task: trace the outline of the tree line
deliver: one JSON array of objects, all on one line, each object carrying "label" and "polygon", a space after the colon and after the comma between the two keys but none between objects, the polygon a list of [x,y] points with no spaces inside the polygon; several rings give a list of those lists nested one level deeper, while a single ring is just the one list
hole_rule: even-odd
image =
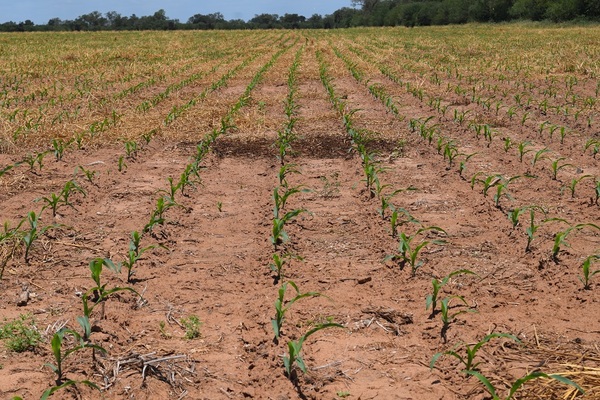
[{"label": "tree line", "polygon": [[18,22],[9,21],[0,24],[0,31],[10,32],[27,31],[89,31],[112,30],[177,30],[250,29],[328,29],[367,26],[416,26],[458,24],[470,22],[501,22],[515,20],[550,21],[555,22],[574,21],[600,21],[600,0],[352,0],[353,7],[343,7],[328,15],[314,14],[308,18],[298,14],[260,14],[247,21],[240,19],[226,20],[221,13],[195,14],[185,22],[169,18],[163,9],[156,11],[153,15],[143,16],[124,16],[115,11],[103,14],[97,11],[82,15],[73,20],[51,19],[45,24],[36,24],[29,20]]}]

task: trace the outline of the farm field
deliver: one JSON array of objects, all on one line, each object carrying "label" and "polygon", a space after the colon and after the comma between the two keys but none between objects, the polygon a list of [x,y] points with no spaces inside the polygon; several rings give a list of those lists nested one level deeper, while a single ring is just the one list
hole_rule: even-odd
[{"label": "farm field", "polygon": [[[34,399],[55,388],[52,398],[71,399],[464,399],[507,398],[514,383],[515,399],[600,399],[600,313],[600,207],[600,27],[546,27],[513,24],[325,31],[123,32],[0,35],[0,239],[0,339],[0,397]],[[474,361],[467,363],[467,351],[476,348]]]}]

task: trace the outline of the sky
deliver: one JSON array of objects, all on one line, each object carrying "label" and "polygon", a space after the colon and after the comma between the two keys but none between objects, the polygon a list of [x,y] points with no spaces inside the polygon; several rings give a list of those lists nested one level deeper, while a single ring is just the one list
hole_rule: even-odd
[{"label": "sky", "polygon": [[134,14],[138,16],[151,15],[159,9],[164,9],[168,18],[175,19],[185,22],[195,14],[205,14],[221,12],[226,20],[235,19],[249,20],[257,14],[265,13],[282,15],[286,13],[295,13],[309,17],[315,13],[323,15],[332,13],[336,10],[343,7],[351,7],[351,0],[254,0],[250,1],[234,0],[209,1],[205,0],[12,0],[0,0],[0,23],[9,21],[22,22],[28,19],[37,24],[46,24],[49,19],[57,17],[63,20],[74,19],[81,15],[96,11],[103,13],[113,10],[126,17]]}]

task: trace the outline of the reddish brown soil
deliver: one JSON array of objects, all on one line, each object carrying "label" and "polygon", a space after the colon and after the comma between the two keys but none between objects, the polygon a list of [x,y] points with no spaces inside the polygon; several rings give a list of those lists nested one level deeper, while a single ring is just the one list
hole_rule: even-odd
[{"label": "reddish brown soil", "polygon": [[[528,127],[502,116],[499,136],[489,147],[468,128],[452,121],[450,110],[442,117],[346,49],[343,39],[337,44],[355,64],[392,94],[404,119],[395,117],[352,76],[324,40],[312,39],[304,50],[299,75],[297,140],[291,160],[300,172],[289,180],[310,190],[291,198],[288,207],[308,210],[287,228],[291,240],[284,248],[304,258],[285,268],[286,278],[295,282],[302,292],[315,291],[324,296],[299,300],[286,315],[281,339],[275,344],[271,324],[279,286],[269,268],[274,247],[270,242],[273,199],[279,165],[273,143],[285,120],[282,103],[287,93],[287,71],[299,44],[284,54],[254,90],[251,101],[235,118],[237,129],[218,138],[200,173],[202,182],[175,199],[183,206],[167,210],[167,222],[143,238],[142,246],[164,245],[146,252],[135,268],[133,287],[145,300],[123,291],[107,300],[102,313],[94,311],[92,341],[108,350],[106,354],[79,351],[65,361],[65,377],[77,380],[88,379],[102,387],[102,394],[83,386],[58,392],[55,398],[158,399],[339,399],[483,399],[485,391],[475,378],[466,379],[454,359],[441,358],[435,371],[428,366],[433,355],[461,343],[474,343],[492,332],[512,333],[522,344],[496,338],[480,351],[481,370],[501,388],[530,371],[559,372],[561,362],[597,367],[600,289],[593,278],[591,290],[583,290],[580,280],[582,259],[600,249],[600,232],[590,229],[573,232],[557,261],[550,258],[554,234],[567,226],[555,221],[542,225],[530,251],[525,253],[527,213],[514,230],[505,214],[516,206],[536,204],[546,207],[551,218],[563,218],[572,223],[599,223],[600,207],[593,203],[592,179],[582,182],[574,199],[559,188],[582,173],[600,177],[597,160],[581,152],[586,135],[567,136],[565,147],[536,137],[537,115]],[[142,231],[159,196],[168,188],[167,177],[177,178],[195,154],[197,141],[214,126],[244,90],[252,76],[274,52],[258,57],[223,89],[212,94],[140,150],[121,173],[116,168],[124,146],[109,143],[68,151],[61,162],[49,156],[41,172],[22,165],[0,178],[0,218],[14,225],[32,210],[39,211],[43,204],[36,199],[59,192],[80,165],[98,172],[92,185],[79,172],[77,179],[88,195],[73,194],[73,207],[62,207],[55,218],[45,209],[42,225],[58,224],[35,243],[27,266],[20,249],[8,263],[0,286],[1,315],[8,320],[31,312],[45,341],[26,353],[0,352],[0,394],[33,399],[55,383],[52,371],[43,364],[53,361],[49,339],[58,325],[78,329],[82,294],[93,285],[87,264],[95,257],[108,257],[116,262],[124,259],[132,230]],[[426,235],[430,239],[444,239],[447,244],[426,246],[420,256],[424,264],[413,277],[410,270],[384,258],[397,251],[399,241],[391,236],[389,222],[378,215],[379,204],[365,193],[361,163],[319,79],[316,49],[324,50],[337,93],[355,113],[355,124],[379,134],[371,145],[386,171],[379,176],[391,190],[415,187],[392,198],[394,204],[407,210],[425,226],[440,226],[448,235]],[[430,145],[408,129],[408,120],[433,115],[444,135],[456,139],[465,153],[479,153],[467,164],[466,180]],[[473,311],[459,315],[444,332],[440,317],[425,309],[425,298],[431,291],[431,281],[459,269],[471,269],[477,276],[461,275],[450,280],[442,295],[462,295]],[[558,181],[551,179],[548,158],[531,167],[531,152],[521,164],[514,148],[505,154],[500,135],[511,135],[513,141],[534,140],[537,149],[547,146],[578,168],[561,169]],[[302,349],[308,373],[285,377],[282,360],[288,340],[296,340],[313,325],[331,320],[346,328],[324,330],[310,337]],[[482,192],[480,183],[472,189],[469,179],[477,170],[507,176],[535,174],[537,179],[520,178],[509,186],[512,200],[503,197],[498,208]],[[237,60],[146,115],[159,125],[167,112],[213,81]],[[199,339],[185,340],[181,319],[196,314],[202,322]],[[110,287],[126,285],[125,277],[105,269],[101,278]],[[14,162],[27,152],[0,153],[0,166]],[[482,118],[493,118],[475,104],[465,106],[448,95],[447,102],[478,111]],[[136,129],[142,118],[124,118],[123,130]],[[16,306],[24,287],[31,295],[27,305]],[[405,224],[399,232],[414,233],[417,225]],[[139,96],[151,99],[153,87]],[[451,313],[465,309],[456,301]],[[528,385],[522,393],[532,393],[534,385]],[[417,79],[407,71],[404,80]]]}]

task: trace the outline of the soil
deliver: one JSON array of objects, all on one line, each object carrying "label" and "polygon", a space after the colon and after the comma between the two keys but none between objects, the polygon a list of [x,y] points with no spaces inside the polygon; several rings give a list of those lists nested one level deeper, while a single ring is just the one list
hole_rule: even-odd
[{"label": "soil", "polygon": [[[422,87],[429,93],[442,95],[450,107],[443,116],[378,71],[375,65],[349,51],[344,38],[336,44],[354,64],[392,95],[403,118],[397,117],[355,80],[324,39],[313,36],[304,49],[299,70],[297,140],[288,161],[300,172],[289,176],[289,183],[309,189],[291,197],[286,209],[306,209],[286,229],[291,239],[276,250],[301,256],[284,267],[285,279],[279,281],[269,267],[275,250],[271,240],[274,190],[280,165],[274,143],[286,120],[282,105],[287,93],[287,73],[300,42],[281,56],[252,92],[250,101],[235,117],[236,128],[218,138],[202,165],[199,182],[174,196],[179,205],[166,211],[166,222],[143,235],[142,247],[151,246],[134,267],[133,281],[127,284],[125,270],[118,275],[105,267],[100,278],[107,288],[130,286],[144,298],[123,290],[112,295],[92,313],[92,342],[106,349],[105,353],[88,349],[75,352],[65,360],[65,378],[80,381],[87,379],[103,388],[101,393],[82,384],[56,392],[55,398],[156,399],[483,399],[487,395],[479,381],[462,373],[456,358],[441,357],[433,370],[429,366],[434,354],[464,343],[473,344],[492,332],[511,333],[522,343],[506,338],[493,339],[478,352],[479,369],[505,392],[504,386],[531,371],[558,372],[566,362],[597,367],[600,289],[593,278],[590,291],[580,282],[582,260],[600,249],[600,231],[588,226],[572,231],[557,258],[550,257],[555,234],[569,226],[557,219],[543,224],[526,252],[528,211],[514,229],[506,214],[518,206],[538,205],[547,210],[546,218],[562,218],[571,224],[600,222],[600,207],[594,203],[593,178],[582,181],[574,197],[560,188],[582,175],[600,176],[598,160],[581,151],[593,128],[566,137],[565,144],[540,138],[535,130],[544,117],[533,112],[527,125],[443,92],[444,87],[425,82]],[[34,399],[56,382],[54,372],[43,364],[54,362],[49,339],[61,325],[81,331],[75,319],[82,314],[82,298],[94,284],[90,277],[89,261],[102,256],[118,262],[126,258],[132,231],[143,231],[158,199],[169,191],[168,176],[176,181],[195,155],[197,143],[241,96],[253,75],[270,59],[274,49],[258,56],[223,88],[211,93],[175,123],[163,128],[135,157],[125,157],[121,172],[116,165],[125,148],[114,139],[70,149],[59,162],[49,154],[42,170],[22,165],[0,177],[0,218],[13,226],[44,205],[43,196],[60,192],[68,180],[75,179],[86,192],[72,194],[72,206],[59,206],[56,216],[44,209],[40,224],[51,227],[33,244],[28,264],[20,247],[9,260],[0,283],[1,316],[8,321],[31,313],[44,342],[25,353],[0,351],[0,397]],[[324,51],[337,95],[345,100],[357,126],[375,133],[370,148],[377,153],[386,194],[402,188],[391,200],[396,208],[406,210],[425,227],[438,226],[447,233],[425,231],[414,240],[443,241],[425,246],[418,257],[424,264],[415,270],[386,256],[398,254],[399,238],[392,237],[389,215],[379,215],[380,204],[366,189],[361,162],[319,78],[316,50]],[[459,142],[462,153],[476,153],[463,174],[409,127],[408,120],[432,116],[443,134]],[[532,166],[532,152],[520,163],[515,146],[505,153],[502,139],[510,135],[514,144],[529,139],[536,151],[546,146],[574,167],[566,167],[552,180],[549,157]],[[158,127],[175,104],[184,104],[242,58],[225,64],[146,115]],[[275,341],[271,321],[275,314],[274,304],[283,282],[293,281],[302,293],[321,293],[296,301],[286,314],[280,339]],[[308,372],[295,368],[291,377],[285,374],[282,357],[288,353],[287,342],[298,339],[314,325],[333,321],[344,327],[324,329],[308,337],[301,350]],[[451,299],[450,315],[456,315],[445,328],[438,313],[424,307],[433,282],[463,268],[475,273],[454,275],[439,295]],[[491,145],[451,117],[453,110],[471,110],[486,122],[494,119],[497,135]],[[469,181],[477,171],[509,177],[520,176],[507,187],[510,195],[494,205],[495,186],[484,197],[481,183]],[[136,94],[118,131],[138,130],[142,120],[133,107],[173,82],[167,81]],[[187,339],[184,323],[192,315],[201,321],[199,338]],[[28,151],[17,148],[0,155],[0,166],[16,162]],[[419,225],[405,221],[398,233],[415,234]],[[417,73],[396,68],[403,80],[416,82]],[[520,396],[533,394],[542,381],[527,384]],[[92,182],[87,181],[77,166],[97,172]],[[593,91],[585,82],[579,88],[584,92]],[[69,335],[64,346],[77,345]],[[24,291],[29,301],[18,303]],[[288,284],[287,300],[294,289]]]}]

